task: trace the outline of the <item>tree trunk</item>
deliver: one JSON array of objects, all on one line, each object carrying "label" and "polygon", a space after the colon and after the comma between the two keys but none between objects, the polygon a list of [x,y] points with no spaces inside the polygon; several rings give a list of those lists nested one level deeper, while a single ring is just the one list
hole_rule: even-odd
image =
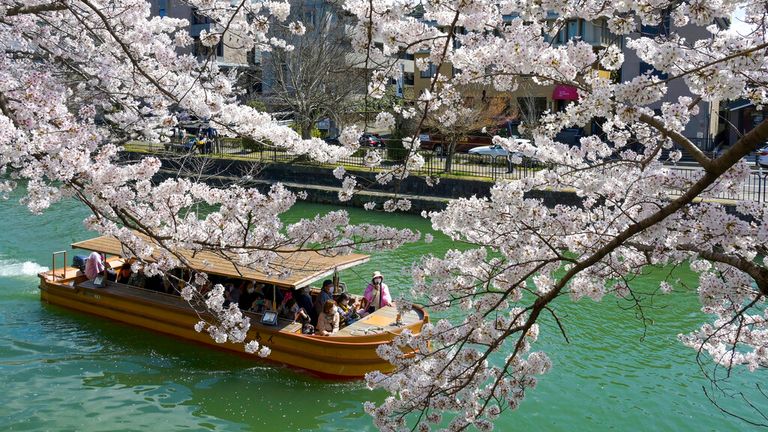
[{"label": "tree trunk", "polygon": [[444,170],[446,173],[450,173],[452,169],[452,162],[456,147],[456,139],[451,139],[449,143],[448,147],[445,151],[445,166]]},{"label": "tree trunk", "polygon": [[312,128],[312,123],[307,123],[309,124],[302,124],[301,127],[301,133],[302,139],[309,139],[313,136],[311,136]]}]

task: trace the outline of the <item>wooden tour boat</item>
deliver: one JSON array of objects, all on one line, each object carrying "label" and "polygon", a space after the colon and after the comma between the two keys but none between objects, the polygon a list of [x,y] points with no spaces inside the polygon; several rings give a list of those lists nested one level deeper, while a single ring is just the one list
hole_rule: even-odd
[{"label": "wooden tour boat", "polygon": [[[247,340],[256,340],[272,349],[267,360],[308,371],[313,374],[329,378],[359,378],[374,370],[391,371],[392,366],[377,355],[376,348],[391,341],[406,328],[417,334],[429,319],[427,312],[417,305],[397,318],[397,308],[385,306],[329,336],[302,335],[300,322],[278,318],[276,325],[262,324],[263,313],[243,312],[252,319]],[[205,332],[199,333],[193,328],[200,318],[190,305],[179,296],[109,281],[102,287],[95,287],[78,268],[67,266],[67,252],[62,251],[53,253],[52,270],[39,273],[41,301],[138,326],[235,352],[244,353],[244,344],[230,343],[218,344]],[[282,260],[275,266],[291,269],[290,275],[282,278],[235,266],[232,262],[212,253],[200,252],[194,254],[183,252],[193,269],[217,276],[247,280],[275,285],[275,289],[291,290],[306,286],[339,270],[364,263],[370,258],[366,255],[358,254],[329,257],[313,252],[291,252],[281,253]],[[119,268],[124,262],[122,244],[113,237],[104,236],[71,244],[73,248],[107,254],[107,268]],[[64,266],[56,269],[56,257],[63,254]],[[311,288],[313,297],[319,293],[319,289]]]}]

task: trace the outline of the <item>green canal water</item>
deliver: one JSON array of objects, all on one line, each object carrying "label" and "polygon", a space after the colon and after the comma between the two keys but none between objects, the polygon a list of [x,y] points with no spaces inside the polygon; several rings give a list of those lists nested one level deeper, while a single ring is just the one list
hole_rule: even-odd
[{"label": "green canal water", "polygon": [[[361,382],[331,383],[283,368],[263,364],[117,323],[40,304],[35,273],[50,265],[52,251],[66,249],[71,242],[93,236],[82,228],[84,209],[72,201],[61,203],[43,216],[32,216],[18,204],[18,195],[0,204],[0,431],[174,431],[217,430],[221,431],[374,430],[369,417],[362,412],[364,400],[381,401],[385,393],[368,391]],[[572,343],[566,344],[552,323],[545,323],[538,348],[548,352],[555,365],[517,411],[505,413],[496,426],[499,431],[725,431],[750,429],[747,425],[718,412],[705,397],[701,387],[707,384],[694,361],[695,353],[678,343],[675,335],[695,329],[705,318],[697,309],[694,277],[682,269],[675,274],[690,286],[665,297],[655,297],[644,312],[651,321],[645,329],[633,312],[610,298],[599,303],[562,301],[556,306]],[[405,290],[410,280],[406,270],[422,253],[440,254],[453,246],[448,239],[435,233],[435,242],[410,245],[397,251],[378,254],[369,263],[345,274],[347,283],[359,291],[372,270],[382,270],[392,290]],[[369,221],[430,232],[429,224],[420,217],[351,211],[354,222]],[[302,204],[285,217],[290,221],[333,209],[326,206]],[[756,395],[750,383],[765,381],[766,373],[737,376],[748,395]],[[664,273],[660,271],[634,283],[636,288],[652,290]],[[726,402],[727,407],[740,409],[736,402]]]}]

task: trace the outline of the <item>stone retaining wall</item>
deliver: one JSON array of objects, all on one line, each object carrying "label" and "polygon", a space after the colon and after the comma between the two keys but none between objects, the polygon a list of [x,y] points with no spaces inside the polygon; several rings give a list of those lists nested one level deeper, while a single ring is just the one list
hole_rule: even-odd
[{"label": "stone retaining wall", "polygon": [[[377,183],[375,179],[375,172],[349,171],[358,178],[358,184],[367,185],[366,191],[358,193],[350,202],[340,203],[337,195],[341,182],[332,175],[331,169],[306,165],[272,163],[260,166],[248,161],[212,159],[206,164],[203,174],[209,176],[207,181],[219,184],[229,183],[236,179],[241,180],[244,173],[258,171],[252,182],[257,187],[265,191],[271,185],[279,182],[294,190],[305,190],[308,195],[307,201],[335,205],[361,207],[366,203],[372,201],[378,203],[377,208],[381,208],[383,202],[393,197],[392,184],[384,186]],[[421,177],[408,177],[400,183],[397,197],[411,199],[412,205],[410,212],[419,213],[423,210],[442,210],[450,199],[475,196],[486,197],[490,195],[490,189],[494,183],[489,181],[449,178],[441,178],[438,184],[430,188]],[[551,207],[557,204],[566,204],[575,205],[580,202],[574,193],[557,191],[533,191],[526,196],[543,199],[546,205]],[[165,176],[175,176],[185,159],[162,159]],[[143,154],[130,154],[129,159],[141,158]]]},{"label": "stone retaining wall", "polygon": [[[385,201],[394,197],[391,184],[385,186],[377,184],[374,172],[354,171],[349,172],[358,178],[358,184],[369,186],[366,190],[358,193],[348,202],[340,202],[337,195],[342,182],[333,176],[331,169],[307,165],[271,163],[261,166],[251,161],[246,161],[223,159],[209,159],[202,173],[208,182],[219,185],[225,185],[235,180],[242,181],[244,173],[258,171],[249,183],[263,191],[267,190],[275,183],[282,183],[292,191],[307,191],[307,201],[338,206],[363,207],[364,204],[372,201],[377,203],[377,208],[381,209]],[[423,211],[443,210],[450,199],[475,196],[486,197],[490,195],[490,189],[494,183],[489,181],[449,178],[441,178],[439,183],[433,187],[428,186],[422,177],[409,177],[401,182],[397,197],[410,199],[412,206],[409,213],[419,214]],[[580,205],[581,201],[574,192],[562,191],[530,191],[525,197],[542,199],[549,208],[559,204],[568,205]],[[182,163],[187,163],[184,158],[162,159],[164,177],[173,177],[177,175]],[[140,153],[125,153],[124,159],[135,160],[147,155]],[[735,213],[735,203],[723,202],[729,213]],[[200,161],[197,157],[191,161]]]}]

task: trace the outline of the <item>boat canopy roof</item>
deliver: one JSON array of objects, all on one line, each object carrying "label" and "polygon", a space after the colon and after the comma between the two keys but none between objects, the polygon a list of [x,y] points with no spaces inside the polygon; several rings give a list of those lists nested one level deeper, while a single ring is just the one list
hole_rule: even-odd
[{"label": "boat canopy roof", "polygon": [[[269,266],[273,270],[269,275],[250,268],[237,265],[230,260],[218,254],[208,251],[199,251],[195,253],[191,251],[181,251],[181,255],[187,259],[193,269],[210,274],[257,281],[287,288],[300,288],[326,276],[331,275],[334,271],[349,268],[367,262],[370,256],[362,254],[351,254],[335,256],[328,256],[312,251],[288,251],[278,252],[279,258],[272,261]],[[126,252],[119,240],[111,236],[102,236],[93,239],[77,242],[70,245],[74,248],[104,253],[113,255],[124,256]]]}]

